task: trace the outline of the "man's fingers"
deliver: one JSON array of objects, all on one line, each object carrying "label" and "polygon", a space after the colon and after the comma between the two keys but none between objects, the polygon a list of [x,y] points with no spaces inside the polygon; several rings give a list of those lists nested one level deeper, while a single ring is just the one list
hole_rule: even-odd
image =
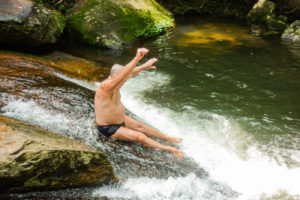
[{"label": "man's fingers", "polygon": [[139,48],[139,50],[144,52],[148,52],[149,50],[145,48]]},{"label": "man's fingers", "polygon": [[155,58],[152,58],[147,61],[153,63],[154,63],[159,59]]},{"label": "man's fingers", "polygon": [[158,61],[158,59],[157,58],[153,58],[149,60],[152,64]]},{"label": "man's fingers", "polygon": [[138,53],[139,53],[143,56],[147,54],[149,51],[148,49],[144,48],[140,48],[138,49]]},{"label": "man's fingers", "polygon": [[144,65],[144,66],[149,67],[151,67],[156,61],[157,63],[157,59],[155,58],[151,58],[153,59],[149,59]]}]

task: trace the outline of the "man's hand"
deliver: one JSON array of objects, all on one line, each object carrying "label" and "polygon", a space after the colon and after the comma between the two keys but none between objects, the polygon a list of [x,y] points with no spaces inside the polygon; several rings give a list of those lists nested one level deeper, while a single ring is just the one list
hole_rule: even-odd
[{"label": "man's hand", "polygon": [[140,48],[137,50],[136,57],[139,61],[140,60],[149,52],[149,50],[145,48]]},{"label": "man's hand", "polygon": [[152,65],[156,62],[157,62],[157,58],[153,58],[151,59],[150,59],[145,63],[141,66],[139,66],[143,69],[156,69],[156,67]]},{"label": "man's hand", "polygon": [[155,58],[151,58],[153,59],[150,59],[145,63],[142,65],[135,68],[131,73],[129,78],[130,78],[134,76],[140,72],[141,71],[147,69],[156,69],[156,67],[152,65],[156,62],[157,62],[157,59]]}]

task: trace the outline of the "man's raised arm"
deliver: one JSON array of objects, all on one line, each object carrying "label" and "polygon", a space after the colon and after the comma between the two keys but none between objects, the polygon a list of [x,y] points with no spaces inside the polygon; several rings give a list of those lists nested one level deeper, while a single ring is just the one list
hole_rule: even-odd
[{"label": "man's raised arm", "polygon": [[139,61],[150,51],[144,48],[139,48],[137,51],[136,56],[125,66],[113,77],[109,80],[105,81],[104,83],[100,85],[102,89],[106,91],[110,91],[114,89],[120,84],[124,81],[128,79],[129,76]]},{"label": "man's raised arm", "polygon": [[157,58],[153,58],[151,59],[150,59],[145,63],[140,66],[134,68],[130,74],[128,78],[128,79],[134,76],[143,70],[148,69],[156,69],[156,67],[152,65],[156,62],[157,62]]}]

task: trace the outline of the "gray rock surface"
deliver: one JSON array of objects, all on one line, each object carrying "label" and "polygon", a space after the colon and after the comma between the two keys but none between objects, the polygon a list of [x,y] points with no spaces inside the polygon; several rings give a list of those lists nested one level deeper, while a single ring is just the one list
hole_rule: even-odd
[{"label": "gray rock surface", "polygon": [[65,25],[65,21],[64,17],[60,15],[57,11],[53,11],[38,5],[37,4],[27,0],[1,0],[0,9],[0,42],[17,45],[38,46],[55,43],[63,32]]}]

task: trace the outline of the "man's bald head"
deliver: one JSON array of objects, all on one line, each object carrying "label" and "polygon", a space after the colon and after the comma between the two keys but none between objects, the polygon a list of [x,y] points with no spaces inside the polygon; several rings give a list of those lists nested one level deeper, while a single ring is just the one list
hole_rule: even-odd
[{"label": "man's bald head", "polygon": [[112,77],[116,75],[123,67],[123,66],[118,64],[114,64],[111,68],[110,75]]}]

